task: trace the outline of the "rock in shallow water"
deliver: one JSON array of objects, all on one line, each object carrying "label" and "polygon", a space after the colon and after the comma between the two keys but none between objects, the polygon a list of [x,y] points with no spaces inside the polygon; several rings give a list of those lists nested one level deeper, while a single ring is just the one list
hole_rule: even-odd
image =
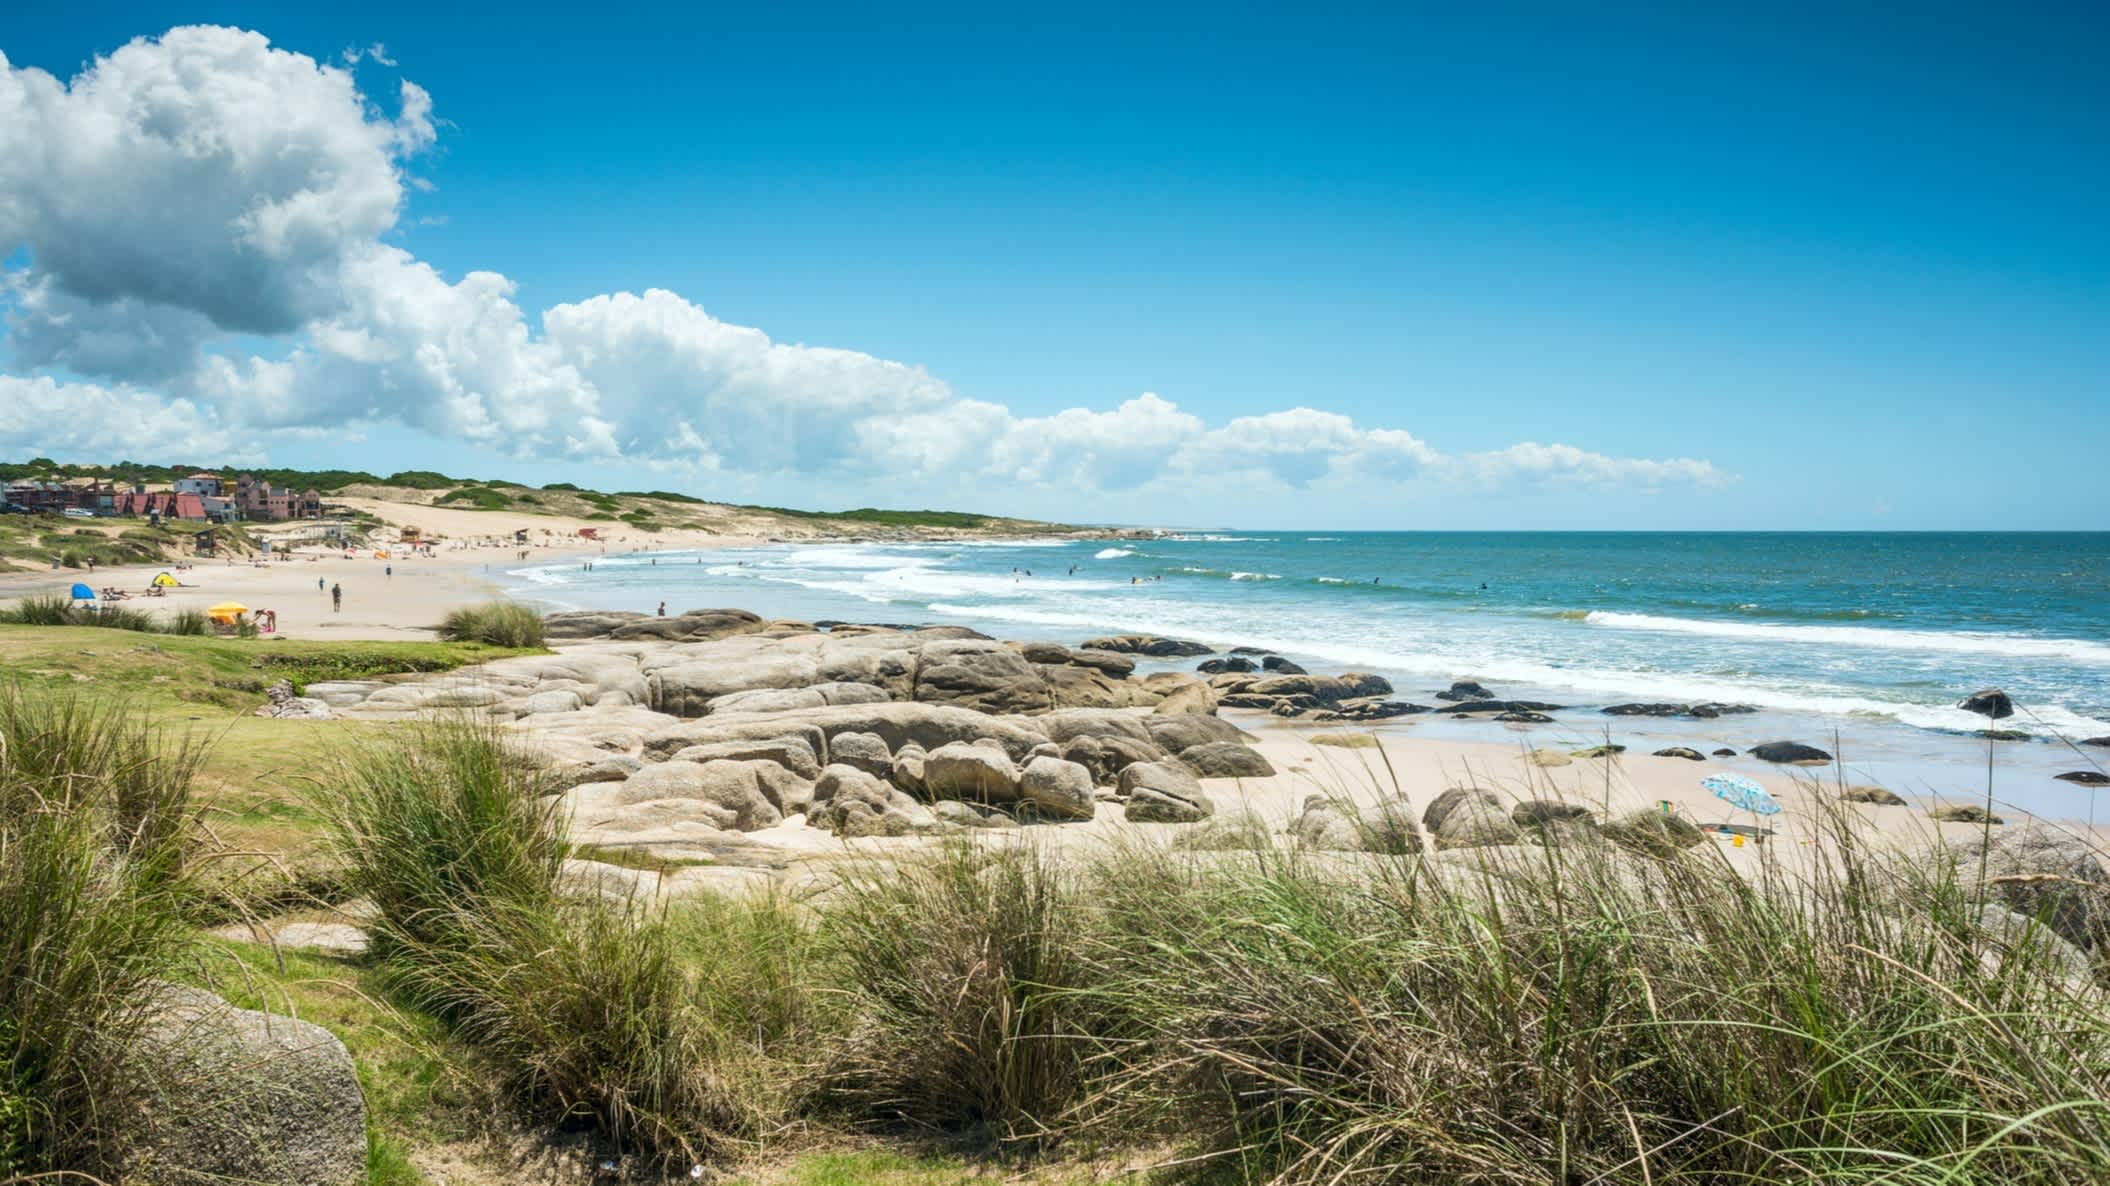
[{"label": "rock in shallow water", "polygon": [[1151,635],[1120,635],[1096,638],[1081,644],[1086,649],[1126,654],[1140,654],[1156,657],[1176,657],[1208,655],[1213,649],[1200,643]]}]

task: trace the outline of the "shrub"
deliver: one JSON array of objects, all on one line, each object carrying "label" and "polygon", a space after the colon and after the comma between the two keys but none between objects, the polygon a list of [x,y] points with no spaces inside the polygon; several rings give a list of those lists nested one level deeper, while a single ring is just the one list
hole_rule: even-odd
[{"label": "shrub", "polygon": [[1443,862],[1385,859],[1351,870],[1272,855],[1200,862],[1129,853],[1097,878],[1104,928],[1086,977],[1127,1019],[1129,1041],[1103,1063],[1099,1089],[1139,1125],[1173,1122],[1208,1160],[1237,1164],[1248,1180],[1530,1183],[1550,1180],[1702,1183],[1817,1180],[2086,1182],[2110,1172],[2104,1092],[2110,1085],[2105,1012],[2094,987],[2062,976],[2033,942],[1998,954],[1954,871],[1874,870],[1837,846],[1807,876],[1746,879],[1707,855],[1668,861],[1623,858],[1608,850],[1468,850]]},{"label": "shrub", "polygon": [[202,636],[210,633],[209,619],[204,611],[196,609],[179,610],[170,615],[163,621],[161,629],[165,633],[173,635]]},{"label": "shrub", "polygon": [[491,602],[449,611],[438,628],[438,635],[442,640],[479,642],[493,646],[519,648],[539,648],[546,642],[542,617],[527,607],[513,602]]},{"label": "shrub", "polygon": [[157,986],[177,965],[185,949],[182,856],[190,834],[189,792],[203,749],[163,739],[128,708],[89,705],[0,687],[0,1175],[105,1170],[116,1161],[111,1128],[138,1089],[137,1064],[127,1058]]},{"label": "shrub", "polygon": [[1088,970],[1080,957],[1086,900],[1050,856],[1022,847],[988,854],[962,844],[933,860],[853,878],[845,893],[825,914],[823,924],[849,1011],[862,1022],[846,1042],[837,1071],[839,1090],[868,1115],[940,1130],[978,1130],[1002,1141],[1034,1140],[1051,1134],[1082,1097],[1090,1045],[1080,989]]},{"label": "shrub", "polygon": [[733,1133],[756,1135],[754,1095],[727,1091],[713,1060],[749,1019],[784,1015],[748,997],[699,1014],[672,928],[628,904],[560,895],[557,880],[568,847],[554,802],[488,724],[440,723],[420,726],[407,739],[359,752],[317,804],[330,815],[332,844],[350,872],[351,887],[376,903],[375,950],[394,989],[443,1019],[493,1061],[510,1096],[535,1117],[589,1119],[609,1135],[664,1160],[696,1159]]},{"label": "shrub", "polygon": [[24,597],[10,606],[0,607],[0,623],[41,626],[53,626],[75,624],[76,613],[71,599],[55,595]]},{"label": "shrub", "polygon": [[499,491],[480,486],[465,486],[451,491],[435,499],[435,505],[465,504],[476,510],[504,510],[512,505],[512,500]]}]

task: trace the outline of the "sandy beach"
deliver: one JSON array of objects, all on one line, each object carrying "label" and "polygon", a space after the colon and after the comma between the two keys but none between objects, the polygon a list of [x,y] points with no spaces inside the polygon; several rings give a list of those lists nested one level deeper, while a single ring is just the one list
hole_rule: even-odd
[{"label": "sandy beach", "polygon": [[[507,568],[572,560],[584,565],[601,556],[640,551],[750,546],[764,542],[758,538],[674,529],[653,533],[572,518],[417,506],[371,499],[347,498],[344,506],[380,517],[389,527],[378,533],[386,540],[405,524],[416,524],[431,546],[430,553],[398,543],[348,550],[316,544],[296,544],[289,559],[236,556],[196,557],[180,570],[175,564],[0,573],[0,604],[27,595],[65,595],[75,583],[126,593],[125,605],[159,613],[206,608],[227,601],[277,613],[277,634],[299,639],[426,640],[449,609],[502,596],[496,577]],[[178,586],[152,595],[150,584],[163,571],[177,579]],[[256,533],[265,541],[300,524],[262,525]],[[332,611],[329,590],[333,584],[343,587],[342,609]],[[594,529],[606,539],[580,538],[580,529]],[[518,531],[528,532],[528,544],[514,543]]]}]

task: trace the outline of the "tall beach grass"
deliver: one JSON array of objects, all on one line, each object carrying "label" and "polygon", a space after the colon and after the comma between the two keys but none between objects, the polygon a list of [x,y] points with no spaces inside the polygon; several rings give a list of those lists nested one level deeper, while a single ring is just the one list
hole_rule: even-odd
[{"label": "tall beach grass", "polygon": [[377,948],[400,988],[490,1055],[525,1114],[589,1120],[618,1142],[664,1160],[731,1156],[812,1128],[872,1128],[966,1140],[1027,1158],[1054,1147],[1170,1148],[1157,1180],[1270,1183],[2058,1183],[2110,1182],[2110,1025],[2102,967],[2038,924],[1982,902],[1972,872],[1940,851],[1900,861],[1871,854],[1844,811],[1828,817],[1807,862],[1765,862],[1755,876],[1732,869],[1714,852],[1585,842],[1389,855],[1262,850],[1195,853],[1139,843],[1064,860],[1020,837],[974,841],[847,871],[836,886],[800,905],[771,894],[672,903],[566,889],[562,820],[529,771],[486,726],[443,724],[358,756],[335,791],[338,843],[359,890],[381,906]]},{"label": "tall beach grass", "polygon": [[190,785],[204,751],[196,742],[166,738],[125,706],[91,705],[0,685],[0,1175],[104,1171],[117,1162],[116,1126],[142,1085],[139,1066],[129,1056],[162,978],[174,971],[187,947],[184,856],[191,826]]},{"label": "tall beach grass", "polygon": [[509,648],[538,648],[546,644],[542,618],[531,609],[518,603],[495,601],[454,609],[446,614],[436,632],[445,641],[468,641]]}]

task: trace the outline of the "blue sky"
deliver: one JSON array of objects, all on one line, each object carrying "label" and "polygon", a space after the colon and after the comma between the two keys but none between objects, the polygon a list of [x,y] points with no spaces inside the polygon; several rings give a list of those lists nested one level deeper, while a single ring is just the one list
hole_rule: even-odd
[{"label": "blue sky", "polygon": [[[353,73],[377,120],[401,117],[401,79],[430,94],[433,138],[395,159],[403,183],[397,216],[374,237],[456,282],[478,269],[503,273],[531,338],[543,310],[605,294],[669,289],[720,323],[920,367],[953,398],[1002,406],[992,434],[1076,408],[1105,412],[1151,392],[1211,430],[1303,407],[1426,443],[1409,463],[1333,437],[1318,482],[1300,455],[1243,481],[1237,465],[1289,424],[1264,420],[1139,484],[1126,457],[1067,469],[1018,452],[969,475],[957,450],[894,466],[844,463],[841,440],[800,447],[789,464],[743,465],[755,440],[727,429],[707,467],[638,440],[661,413],[637,407],[598,451],[386,409],[301,424],[262,424],[255,389],[80,365],[76,354],[15,348],[9,372],[187,401],[218,416],[224,439],[282,464],[438,469],[621,486],[650,485],[798,505],[934,503],[1064,517],[1357,527],[2110,528],[2097,470],[2110,419],[2110,24],[2100,7],[1779,7],[1762,14],[1519,6],[1446,8],[671,6],[649,14],[516,5],[505,13],[377,3],[305,12],[278,5],[104,4],[0,15],[0,54],[65,82],[132,39],[193,22],[241,27],[324,64],[379,43]],[[590,374],[598,399],[664,400],[669,420],[707,397],[772,402],[770,389],[703,392],[642,364]],[[1709,474],[1587,464],[1578,472],[1482,461],[1525,441],[1623,461],[1704,460]],[[283,360],[311,347],[313,329],[245,335],[219,318],[201,353]],[[73,228],[36,227],[5,248],[31,281]],[[843,412],[786,395],[775,431]],[[0,443],[26,453],[35,430],[0,417]],[[1078,450],[1131,429],[1109,419]]]}]

